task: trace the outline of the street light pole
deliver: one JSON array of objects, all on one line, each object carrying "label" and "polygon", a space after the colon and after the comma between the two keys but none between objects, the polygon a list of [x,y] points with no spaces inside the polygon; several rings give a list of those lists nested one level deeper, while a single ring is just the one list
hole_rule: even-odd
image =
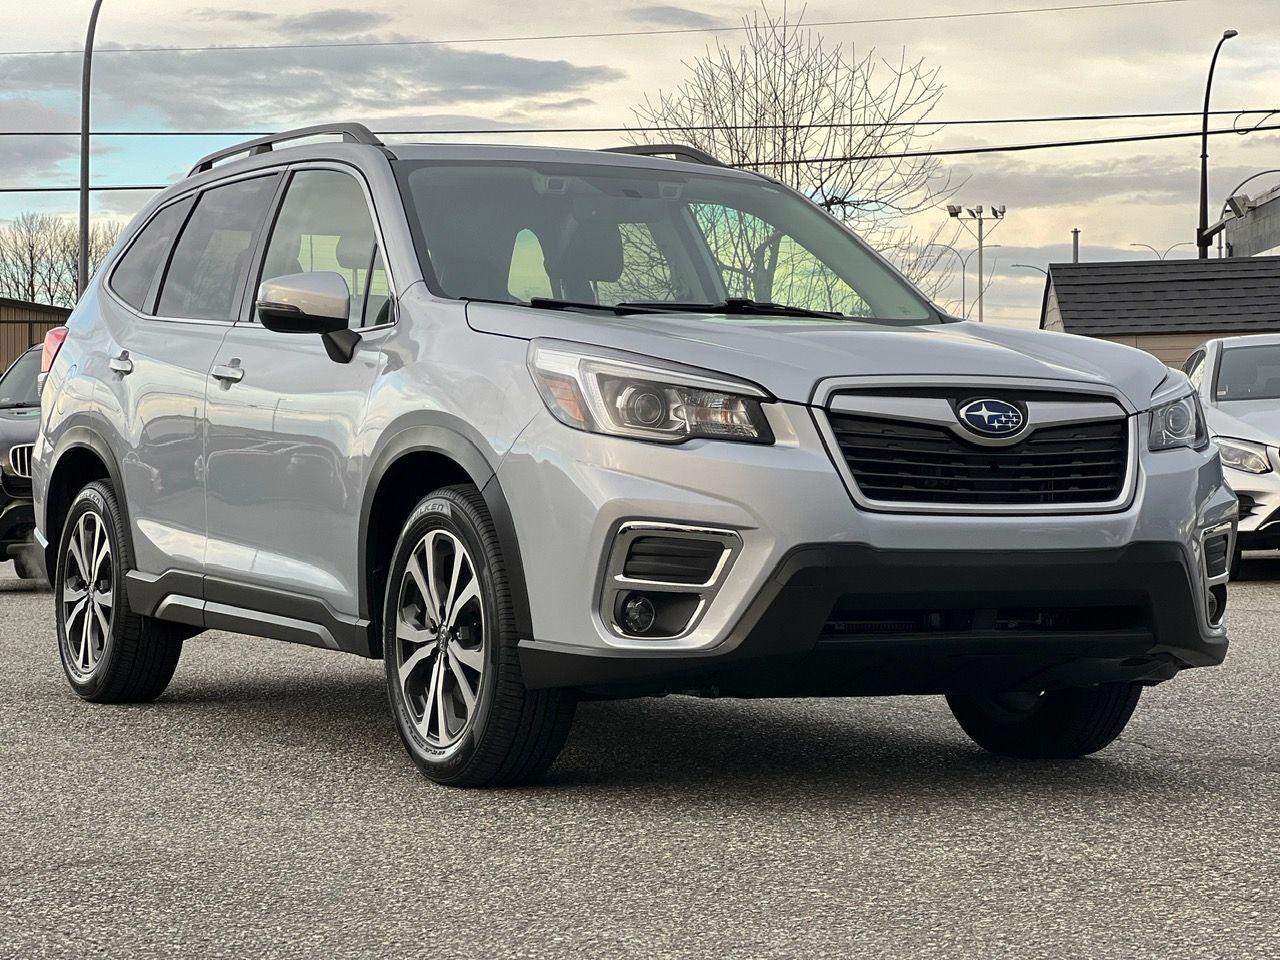
[{"label": "street light pole", "polygon": [[1225,31],[1215,48],[1211,61],[1206,86],[1203,113],[1199,221],[1196,239],[1196,243],[1199,249],[1199,259],[1207,259],[1212,242],[1212,237],[1208,235],[1208,136],[1210,101],[1215,67],[1221,48],[1226,41],[1237,36],[1239,31],[1230,29]]},{"label": "street light pole", "polygon": [[83,295],[89,280],[89,208],[90,156],[90,103],[92,58],[95,33],[102,0],[94,0],[86,38],[82,71],[81,124],[79,238],[79,249],[77,279],[77,295]]},{"label": "street light pole", "polygon": [[[986,225],[987,213],[983,206],[965,209],[958,205],[948,205],[947,209],[950,216],[960,222],[970,233],[976,237],[978,262],[978,289],[977,294],[978,322],[984,322],[984,283],[985,265],[984,261],[987,231]],[[990,216],[996,222],[992,229],[993,231],[1005,217],[1007,208],[1003,205],[991,207]],[[973,221],[977,226],[976,235],[968,226],[966,221]]]}]

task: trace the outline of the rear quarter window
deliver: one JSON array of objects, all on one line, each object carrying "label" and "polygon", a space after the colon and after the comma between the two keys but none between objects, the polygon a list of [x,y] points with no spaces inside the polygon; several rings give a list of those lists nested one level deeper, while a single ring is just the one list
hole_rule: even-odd
[{"label": "rear quarter window", "polygon": [[192,200],[188,198],[165,207],[155,214],[138,235],[119,262],[111,276],[109,286],[119,297],[136,310],[147,312],[147,298],[157,274],[162,268],[173,240],[189,212]]}]

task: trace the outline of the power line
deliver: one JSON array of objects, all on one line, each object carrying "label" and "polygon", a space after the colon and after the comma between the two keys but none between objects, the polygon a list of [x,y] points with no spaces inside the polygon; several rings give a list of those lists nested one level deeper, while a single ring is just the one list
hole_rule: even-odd
[{"label": "power line", "polygon": [[[839,157],[798,158],[789,160],[758,161],[747,164],[731,164],[736,167],[771,167],[805,165],[810,163],[912,158],[1006,153],[1074,147],[1168,140],[1203,136],[1201,131],[1121,136],[1060,141],[1052,141],[982,147],[945,148],[884,154],[873,154]],[[1243,136],[1248,134],[1232,129],[1208,130],[1208,136],[1232,134]],[[1254,126],[1247,132],[1280,130],[1280,124]]]},{"label": "power line", "polygon": [[[638,30],[551,35],[483,37],[420,40],[319,42],[311,43],[170,47],[119,47],[97,49],[94,56],[123,53],[159,53],[226,52],[290,49],[319,49],[429,46],[451,44],[474,44],[621,38],[742,32],[754,29],[752,25],[725,25],[721,26]],[[1082,3],[1000,10],[986,10],[935,14],[789,23],[788,27],[823,27],[942,21],[1135,7],[1205,2],[1203,0],[1114,0],[1104,3]],[[0,51],[0,56],[81,55],[82,49],[57,49],[59,50]]]},{"label": "power line", "polygon": [[[936,156],[979,155],[1126,143],[1159,141],[1202,136],[1201,130],[1184,132],[1038,142],[991,146],[952,148],[834,157],[828,156],[729,164],[738,168],[752,168],[802,165],[812,163],[914,158]],[[0,193],[46,193],[78,191],[79,187],[0,187]],[[1247,133],[1280,130],[1280,124],[1255,126],[1243,133],[1234,129],[1219,129],[1207,131],[1209,136],[1235,135],[1244,137]],[[92,187],[94,192],[119,191],[162,190],[173,184]]]},{"label": "power line", "polygon": [[[372,131],[382,136],[455,135],[508,135],[661,132],[707,132],[721,130],[823,129],[934,126],[1012,125],[1201,117],[1203,111],[1167,111],[1099,114],[1085,114],[943,120],[919,120],[777,124],[603,126],[564,127],[499,127],[444,129],[389,129]],[[190,137],[257,137],[269,135],[275,131],[182,131],[105,130],[92,132],[92,137],[149,138]],[[80,131],[0,131],[0,137],[80,137]],[[1210,116],[1232,116],[1269,115],[1280,112],[1280,108],[1210,110]]]}]

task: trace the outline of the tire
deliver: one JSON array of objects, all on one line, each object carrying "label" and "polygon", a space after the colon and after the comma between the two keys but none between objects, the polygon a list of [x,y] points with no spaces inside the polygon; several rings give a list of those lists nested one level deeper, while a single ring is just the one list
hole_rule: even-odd
[{"label": "tire", "polygon": [[43,579],[43,574],[28,558],[19,554],[13,557],[14,570],[17,577],[24,580],[38,580]]},{"label": "tire", "polygon": [[151,702],[164,691],[173,675],[182,650],[183,628],[137,614],[129,608],[124,575],[134,564],[116,495],[108,482],[96,481],[83,488],[72,502],[60,539],[53,585],[60,657],[66,677],[75,693],[85,700],[100,703]]},{"label": "tire", "polygon": [[472,486],[451,486],[434,491],[418,504],[406,521],[393,554],[383,607],[382,632],[388,694],[397,729],[409,755],[425,775],[438,784],[461,787],[514,787],[536,781],[550,766],[567,740],[577,701],[568,690],[526,690],[521,675],[512,598],[496,530],[481,494]]},{"label": "tire", "polygon": [[1081,757],[1103,749],[1121,733],[1135,710],[1143,687],[1136,684],[1116,683],[1090,687],[1049,691],[1039,694],[952,695],[946,697],[954,716],[964,731],[980,746],[999,755],[1028,759],[1069,759]]}]

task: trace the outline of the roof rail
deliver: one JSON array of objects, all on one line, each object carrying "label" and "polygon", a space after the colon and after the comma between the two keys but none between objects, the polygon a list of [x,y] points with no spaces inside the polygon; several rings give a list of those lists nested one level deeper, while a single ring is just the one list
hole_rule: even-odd
[{"label": "roof rail", "polygon": [[680,144],[643,144],[604,148],[604,152],[611,152],[635,155],[660,157],[667,156],[686,161],[715,166],[724,167],[729,166],[709,153],[694,147]]},{"label": "roof rail", "polygon": [[189,176],[208,171],[218,162],[242,154],[254,156],[270,152],[278,145],[289,141],[326,134],[342,136],[344,141],[382,147],[382,141],[363,124],[351,122],[317,125],[285,131],[241,143],[210,154],[201,159],[192,169]]}]

